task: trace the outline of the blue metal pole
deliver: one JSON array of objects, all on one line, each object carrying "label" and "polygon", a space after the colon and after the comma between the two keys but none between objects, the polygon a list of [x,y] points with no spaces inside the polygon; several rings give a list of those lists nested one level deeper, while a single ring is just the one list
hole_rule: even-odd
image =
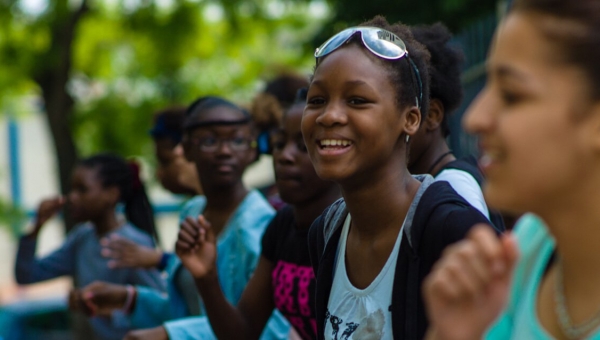
[{"label": "blue metal pole", "polygon": [[8,124],[8,136],[9,158],[9,167],[11,182],[11,194],[13,205],[16,207],[20,207],[22,203],[21,178],[21,173],[19,151],[19,131],[17,122],[13,118],[9,117]]}]

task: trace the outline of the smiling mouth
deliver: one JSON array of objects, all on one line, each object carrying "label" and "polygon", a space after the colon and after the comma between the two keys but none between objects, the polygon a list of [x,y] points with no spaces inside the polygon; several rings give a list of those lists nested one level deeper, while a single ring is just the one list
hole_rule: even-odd
[{"label": "smiling mouth", "polygon": [[349,147],[353,144],[352,141],[348,140],[334,139],[322,139],[324,140],[319,140],[317,143],[322,150],[339,150],[344,149]]},{"label": "smiling mouth", "polygon": [[231,165],[223,164],[216,166],[216,170],[219,172],[224,172],[228,173],[233,171],[234,167]]},{"label": "smiling mouth", "polygon": [[277,177],[276,180],[277,183],[301,183],[301,179],[294,177]]},{"label": "smiling mouth", "polygon": [[502,161],[505,157],[505,155],[501,152],[496,151],[484,150],[481,156],[478,161],[481,168],[486,169],[493,165]]}]

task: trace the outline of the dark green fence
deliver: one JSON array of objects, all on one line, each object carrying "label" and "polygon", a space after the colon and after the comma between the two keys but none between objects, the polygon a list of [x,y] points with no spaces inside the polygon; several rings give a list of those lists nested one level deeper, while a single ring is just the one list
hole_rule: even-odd
[{"label": "dark green fence", "polygon": [[473,136],[469,135],[465,133],[461,123],[463,115],[468,106],[484,86],[486,80],[485,69],[485,62],[492,39],[495,28],[498,22],[498,15],[492,15],[482,19],[455,37],[454,42],[463,49],[465,56],[465,62],[462,80],[464,92],[464,97],[462,106],[449,117],[449,121],[451,132],[449,140],[450,146],[457,156],[465,156],[471,154],[478,155],[477,139]]}]

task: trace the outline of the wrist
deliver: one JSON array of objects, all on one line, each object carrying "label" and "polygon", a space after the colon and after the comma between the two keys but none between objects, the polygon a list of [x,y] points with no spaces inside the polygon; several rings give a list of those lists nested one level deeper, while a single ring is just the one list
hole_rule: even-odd
[{"label": "wrist", "polygon": [[217,285],[219,284],[218,275],[216,269],[213,269],[209,271],[204,275],[200,277],[195,277],[195,279],[199,287],[208,288],[216,284]]},{"label": "wrist", "polygon": [[133,311],[135,304],[137,296],[137,290],[131,285],[127,285],[126,288],[126,294],[123,302],[122,307],[123,312],[129,314]]},{"label": "wrist", "polygon": [[155,267],[159,270],[161,271],[165,269],[168,263],[168,262],[170,255],[168,253],[160,251],[156,251],[157,260],[154,262],[156,263]]}]

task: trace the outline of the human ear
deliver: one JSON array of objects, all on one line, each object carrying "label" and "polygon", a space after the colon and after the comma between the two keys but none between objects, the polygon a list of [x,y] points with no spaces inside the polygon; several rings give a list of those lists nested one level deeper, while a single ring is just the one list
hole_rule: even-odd
[{"label": "human ear", "polygon": [[430,104],[429,111],[423,123],[425,125],[424,127],[428,132],[433,131],[439,129],[444,118],[445,112],[444,105],[440,100],[436,99],[431,99]]},{"label": "human ear", "polygon": [[105,188],[106,194],[108,199],[111,203],[112,204],[116,205],[120,200],[121,196],[121,192],[117,185],[113,186],[112,186]]},{"label": "human ear", "polygon": [[405,118],[403,129],[406,134],[411,136],[415,134],[419,129],[421,121],[421,112],[419,108],[413,105],[406,113]]}]

